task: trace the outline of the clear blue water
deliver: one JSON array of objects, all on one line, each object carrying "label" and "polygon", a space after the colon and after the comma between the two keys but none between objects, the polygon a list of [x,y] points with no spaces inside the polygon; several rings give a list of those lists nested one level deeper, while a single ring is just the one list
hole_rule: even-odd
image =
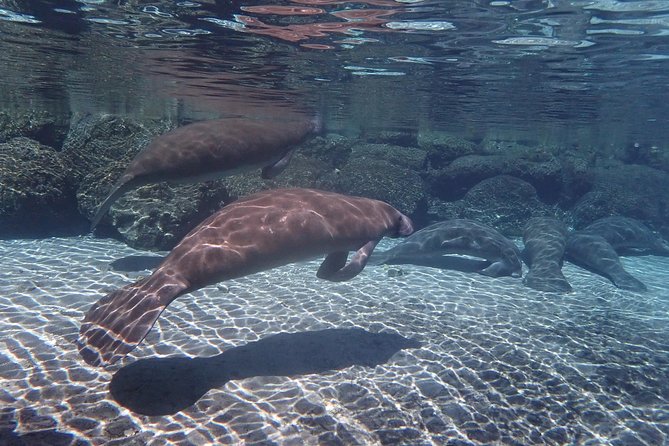
[{"label": "clear blue water", "polygon": [[271,2],[272,10],[259,3],[215,0],[198,2],[158,1],[153,2],[101,1],[26,2],[4,1],[0,4],[0,41],[3,57],[3,102],[19,107],[29,104],[68,110],[190,116],[243,113],[282,101],[322,108],[332,128],[354,132],[381,129],[414,129],[418,127],[444,129],[475,139],[508,134],[527,140],[604,147],[634,143],[659,144],[667,139],[667,101],[663,99],[667,84],[669,8],[663,1],[572,0],[464,1],[405,1],[383,0],[352,2],[327,1]]}]

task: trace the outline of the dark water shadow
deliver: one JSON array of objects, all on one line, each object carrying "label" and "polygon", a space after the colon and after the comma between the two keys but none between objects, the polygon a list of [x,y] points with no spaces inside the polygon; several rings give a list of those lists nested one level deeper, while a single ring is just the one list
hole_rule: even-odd
[{"label": "dark water shadow", "polygon": [[165,256],[153,255],[130,255],[112,261],[109,265],[112,270],[120,272],[133,272],[147,270],[155,270],[165,258]]},{"label": "dark water shadow", "polygon": [[[50,417],[38,415],[34,409],[29,408],[17,409],[12,407],[0,408],[0,445],[5,446],[35,446],[39,445],[58,446],[68,446],[74,444],[75,436],[70,433],[61,432],[54,428],[57,424],[56,420]],[[18,425],[20,419],[23,429],[32,430],[28,432],[15,432]]]},{"label": "dark water shadow", "polygon": [[362,329],[354,328],[277,334],[240,347],[233,348],[217,356],[206,358],[173,357],[141,359],[115,372],[110,384],[111,396],[121,405],[141,415],[166,415],[176,413],[194,404],[211,389],[220,387],[230,380],[261,376],[291,376],[337,370],[356,365],[372,367],[386,362],[400,349],[421,347],[419,342],[391,333],[371,333]]}]

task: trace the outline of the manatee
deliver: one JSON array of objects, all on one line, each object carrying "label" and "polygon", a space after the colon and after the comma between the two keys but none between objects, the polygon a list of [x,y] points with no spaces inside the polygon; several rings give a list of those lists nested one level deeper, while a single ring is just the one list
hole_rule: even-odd
[{"label": "manatee", "polygon": [[669,243],[660,236],[652,231],[640,221],[632,218],[617,216],[612,216],[597,220],[578,232],[601,236],[607,240],[616,251],[618,255],[650,255],[669,256]]},{"label": "manatee", "polygon": [[[410,219],[385,202],[310,189],[281,189],[260,192],[240,199],[224,207],[202,222],[184,237],[150,276],[112,292],[99,300],[85,315],[77,342],[80,353],[86,362],[92,365],[110,364],[127,354],[142,341],[162,312],[175,298],[208,285],[322,255],[327,255],[317,271],[317,277],[332,281],[349,280],[361,272],[379,240],[384,236],[395,237],[408,235],[414,230]],[[348,252],[352,250],[356,251],[347,263]]]},{"label": "manatee", "polygon": [[524,249],[522,253],[522,257],[528,265],[530,269],[523,279],[523,283],[527,286],[540,291],[555,292],[569,292],[573,289],[562,273],[562,268],[568,232],[565,224],[553,218],[537,217],[529,220],[523,232]]},{"label": "manatee", "polygon": [[616,252],[609,242],[601,236],[578,232],[573,232],[568,235],[565,253],[566,259],[575,264],[597,274],[608,278],[616,287],[627,290],[636,291],[646,291],[647,287],[642,282],[635,278],[625,270]]},{"label": "manatee", "polygon": [[[417,231],[405,240],[389,250],[376,254],[372,260],[373,264],[413,264],[440,268],[457,269],[463,271],[475,271],[481,274],[493,277],[507,276],[520,277],[522,273],[522,264],[519,250],[513,243],[492,227],[471,220],[461,219],[453,219],[436,223]],[[454,254],[472,256],[480,259],[467,259],[452,257],[447,254]]]},{"label": "manatee", "polygon": [[172,183],[194,182],[214,179],[262,167],[262,178],[271,178],[277,175],[287,167],[296,145],[303,141],[310,134],[321,130],[320,118],[285,121],[279,120],[265,121],[237,118],[227,118],[193,123],[175,129],[157,137],[143,150],[135,156],[99,208],[91,223],[91,231],[95,228],[102,218],[117,199],[128,191],[143,185],[166,181]]}]

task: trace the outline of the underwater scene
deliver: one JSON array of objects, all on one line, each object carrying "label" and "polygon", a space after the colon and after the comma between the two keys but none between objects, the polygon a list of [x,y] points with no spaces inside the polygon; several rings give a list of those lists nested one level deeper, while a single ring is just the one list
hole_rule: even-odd
[{"label": "underwater scene", "polygon": [[400,445],[404,446],[557,445],[648,446],[669,444],[669,0],[293,0],[271,1],[223,0],[0,0],[0,446],[142,445]]}]

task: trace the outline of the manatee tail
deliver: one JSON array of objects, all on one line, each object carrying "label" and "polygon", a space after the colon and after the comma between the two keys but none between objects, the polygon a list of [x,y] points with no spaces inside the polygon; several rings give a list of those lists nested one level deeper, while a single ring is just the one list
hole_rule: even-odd
[{"label": "manatee tail", "polygon": [[102,203],[99,207],[97,212],[92,220],[90,228],[92,232],[117,199],[128,191],[136,186],[133,175],[125,174],[114,184],[111,192]]},{"label": "manatee tail", "polygon": [[559,269],[555,271],[538,271],[531,269],[530,270],[523,279],[524,285],[539,291],[561,293],[567,293],[572,291],[572,287]]},{"label": "manatee tail", "polygon": [[188,288],[187,283],[158,270],[149,277],[112,292],[101,299],[87,312],[82,322],[77,343],[80,354],[87,363],[94,366],[114,363],[132,350],[143,340],[167,305]]},{"label": "manatee tail", "polygon": [[621,270],[614,273],[609,274],[609,278],[616,287],[621,289],[639,292],[647,291],[646,285],[642,282],[634,277],[625,270]]}]

